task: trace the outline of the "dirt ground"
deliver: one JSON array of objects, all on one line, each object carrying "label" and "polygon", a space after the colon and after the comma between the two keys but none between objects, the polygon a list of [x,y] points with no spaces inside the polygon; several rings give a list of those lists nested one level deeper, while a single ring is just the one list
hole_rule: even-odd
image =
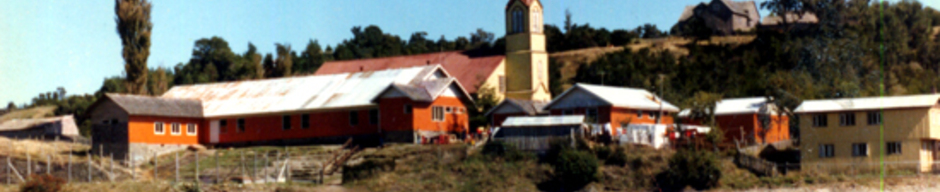
[{"label": "dirt ground", "polygon": [[[749,192],[825,192],[848,191],[869,192],[881,191],[881,181],[877,177],[860,181],[841,183],[818,185],[803,186],[799,187],[763,189],[759,189],[739,190]],[[940,191],[940,179],[940,175],[925,175],[921,176],[895,177],[890,177],[886,179],[885,184],[884,191],[896,191],[900,192],[915,191]]]}]

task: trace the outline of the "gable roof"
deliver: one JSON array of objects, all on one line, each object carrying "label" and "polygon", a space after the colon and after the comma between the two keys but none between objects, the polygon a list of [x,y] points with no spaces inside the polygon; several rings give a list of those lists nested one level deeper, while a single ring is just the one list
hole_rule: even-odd
[{"label": "gable roof", "polygon": [[544,107],[545,109],[549,109],[558,102],[565,99],[565,96],[576,90],[582,90],[606,103],[615,107],[619,107],[635,109],[654,110],[660,110],[660,104],[661,102],[663,111],[678,112],[679,108],[644,89],[594,85],[581,83],[577,83],[557,97]]},{"label": "gable roof", "polygon": [[203,110],[201,101],[194,99],[170,98],[122,94],[110,93],[106,93],[105,96],[127,112],[130,115],[156,116],[173,117],[181,117],[198,118],[203,116]]},{"label": "gable roof", "polygon": [[0,122],[0,131],[16,131],[29,129],[38,127],[54,123],[59,123],[58,125],[61,129],[61,133],[65,135],[78,135],[77,127],[75,123],[73,115],[65,115],[63,116],[51,117],[47,118],[31,119],[15,119],[7,121]]},{"label": "gable roof", "polygon": [[[509,0],[506,6],[507,10],[515,1],[519,1],[524,4],[523,5],[527,6],[531,6],[533,2],[534,3],[539,1],[537,0]],[[540,1],[539,4],[541,4]]]},{"label": "gable roof", "polygon": [[540,114],[544,114],[548,111],[544,111],[544,107],[550,102],[546,101],[541,101],[525,100],[509,98],[505,98],[502,102],[485,113],[484,116],[488,116],[494,112],[498,109],[502,107],[513,107],[518,109],[522,111],[528,115],[532,116]]},{"label": "gable roof", "polygon": [[[438,65],[406,68],[325,75],[302,76],[260,80],[177,86],[166,92],[162,97],[167,98],[181,98],[201,100],[205,117],[220,117],[255,114],[261,114],[353,108],[375,106],[374,99],[394,84],[405,85],[420,87],[431,81],[432,86],[440,78],[435,78],[434,74],[440,71],[446,76],[442,79],[448,79],[449,75]],[[433,86],[423,88],[436,90],[440,89]],[[454,82],[452,78],[442,82]]]},{"label": "gable roof", "polygon": [[438,63],[449,73],[470,93],[476,93],[478,86],[488,78],[504,60],[505,56],[501,55],[478,56],[472,55],[467,52],[457,51],[452,51],[448,52],[432,53],[425,54],[401,56],[367,59],[336,61],[325,62],[313,75],[322,75],[382,70],[404,68],[422,66],[427,66],[433,63]]},{"label": "gable roof", "polygon": [[450,77],[445,77],[447,78],[432,79],[415,82],[411,84],[404,84],[394,83],[387,88],[381,95],[389,91],[394,90],[404,95],[413,101],[432,102],[437,98],[443,94],[445,90],[449,88],[453,85],[457,86],[461,93],[461,98],[473,105],[472,98],[461,85],[457,82],[456,78]]},{"label": "gable roof", "polygon": [[914,108],[922,108],[936,106],[940,100],[940,94],[927,94],[923,95],[892,96],[878,97],[851,98],[843,99],[806,100],[793,112],[798,113],[812,113],[825,112],[848,111],[870,110],[881,109]]},{"label": "gable roof", "polygon": [[[776,105],[768,100],[766,97],[748,97],[746,98],[741,98],[723,99],[715,104],[715,111],[714,115],[718,116],[721,115],[748,114],[752,114],[759,113],[776,115]],[[690,115],[691,111],[690,109],[684,109],[679,114],[680,117],[686,117]]]},{"label": "gable roof", "polygon": [[686,6],[680,16],[679,19],[680,22],[685,21],[692,17],[695,13],[695,9],[701,7],[707,10],[712,11],[706,8],[717,2],[726,7],[734,14],[742,15],[748,17],[759,17],[757,18],[751,18],[756,20],[760,19],[759,10],[755,2],[753,1],[742,1],[720,0],[714,0],[707,4],[703,2],[698,4]]}]

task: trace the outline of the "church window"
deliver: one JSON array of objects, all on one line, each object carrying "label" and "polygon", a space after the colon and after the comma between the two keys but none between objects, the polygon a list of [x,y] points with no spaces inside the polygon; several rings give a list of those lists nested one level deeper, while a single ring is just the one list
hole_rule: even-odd
[{"label": "church window", "polygon": [[499,83],[498,87],[499,85],[498,89],[500,93],[505,93],[506,91],[506,80],[505,76],[500,75],[498,78]]},{"label": "church window", "polygon": [[524,22],[525,24],[524,17],[524,13],[521,8],[515,8],[517,9],[513,10],[511,15],[512,17],[512,28],[511,32],[514,33],[519,33],[524,31]]},{"label": "church window", "polygon": [[533,15],[531,31],[534,32],[541,32],[541,30],[542,26],[539,25],[543,22],[541,22],[541,17],[540,10],[538,9],[533,9],[532,13],[531,14]]}]

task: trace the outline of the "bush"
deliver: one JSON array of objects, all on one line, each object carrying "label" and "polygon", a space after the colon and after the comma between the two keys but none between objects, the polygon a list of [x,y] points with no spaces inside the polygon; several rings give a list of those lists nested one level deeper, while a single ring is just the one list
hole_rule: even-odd
[{"label": "bush", "polygon": [[571,145],[571,141],[568,139],[553,139],[549,141],[549,148],[546,152],[543,157],[542,162],[553,164],[555,163],[561,153],[566,150],[581,150],[588,151],[589,149],[586,142],[582,139],[576,139],[574,148]]},{"label": "bush", "polygon": [[490,158],[500,158],[504,160],[511,161],[518,161],[528,159],[531,157],[531,154],[517,149],[513,146],[503,142],[497,141],[492,141],[485,144],[482,149],[481,154],[482,154]]},{"label": "bush", "polygon": [[591,182],[596,180],[598,172],[598,160],[594,155],[587,152],[568,149],[570,150],[562,150],[555,162],[553,164],[555,177],[556,181],[562,182],[566,187],[572,187],[568,189],[571,189],[579,188]]},{"label": "bush", "polygon": [[605,164],[609,165],[624,166],[628,163],[627,156],[623,148],[615,147],[616,148],[612,148],[611,152],[607,158],[606,159]]},{"label": "bush", "polygon": [[63,179],[47,174],[41,175],[34,175],[30,176],[27,182],[21,186],[21,190],[19,191],[26,192],[56,192],[61,190],[65,183]]},{"label": "bush", "polygon": [[717,186],[718,182],[721,177],[721,171],[717,162],[717,158],[713,153],[706,151],[680,150],[669,159],[669,164],[667,170],[657,175],[657,181],[662,189],[670,191],[683,189],[686,186],[690,186],[698,190],[703,190],[712,188]]},{"label": "bush", "polygon": [[387,159],[367,158],[367,159],[358,164],[352,165],[345,165],[341,168],[343,169],[342,180],[343,182],[347,182],[366,179],[372,177],[376,175],[380,172],[394,170],[395,166],[395,162],[391,159]]},{"label": "bush", "polygon": [[614,148],[606,146],[597,146],[599,147],[595,147],[594,151],[597,158],[600,159],[606,159],[610,156],[614,149]]}]

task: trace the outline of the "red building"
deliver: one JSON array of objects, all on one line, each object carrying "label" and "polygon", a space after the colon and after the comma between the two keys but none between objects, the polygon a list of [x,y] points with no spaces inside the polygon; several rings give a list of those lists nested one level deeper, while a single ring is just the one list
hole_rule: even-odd
[{"label": "red building", "polygon": [[[790,139],[789,126],[789,119],[787,115],[780,112],[777,106],[764,97],[753,97],[747,98],[724,99],[716,103],[714,115],[716,125],[724,132],[725,144],[732,145],[736,142],[743,144],[773,143]],[[688,110],[681,112],[679,117],[693,124],[697,124],[701,125],[700,121],[691,118]]]},{"label": "red building", "polygon": [[[461,85],[439,65],[326,75],[289,77],[274,79],[176,86],[160,97],[109,95],[90,109],[96,125],[122,124],[130,140],[120,142],[133,142],[157,145],[184,145],[188,144],[221,145],[328,143],[341,143],[352,137],[357,142],[419,142],[460,136],[468,131],[469,121],[466,109],[473,106],[473,101]],[[112,121],[108,114],[119,114],[124,116]],[[175,134],[177,129],[185,129],[185,133]],[[129,99],[135,102],[121,102]]]}]

